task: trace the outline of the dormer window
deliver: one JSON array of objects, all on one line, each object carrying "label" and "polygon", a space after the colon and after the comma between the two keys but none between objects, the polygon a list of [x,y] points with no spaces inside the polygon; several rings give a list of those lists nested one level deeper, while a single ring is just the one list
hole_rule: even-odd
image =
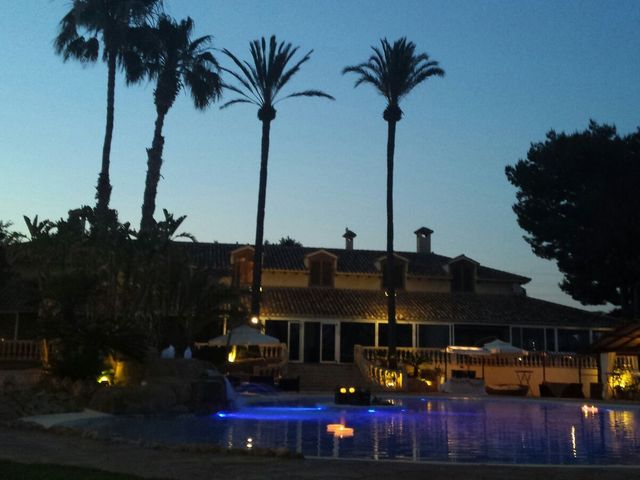
[{"label": "dormer window", "polygon": [[[394,260],[394,286],[396,290],[402,290],[405,288],[405,284],[408,260],[402,257],[396,256]],[[376,263],[376,265],[382,274],[382,288],[386,290],[390,287],[390,284],[388,275],[386,257],[381,257]]]},{"label": "dormer window", "polygon": [[236,250],[231,253],[232,275],[232,285],[237,288],[251,287],[253,275],[253,257],[254,251],[252,247],[243,247],[243,248]]},{"label": "dormer window", "polygon": [[336,256],[326,251],[322,250],[308,255],[305,259],[305,265],[309,271],[309,286],[320,287],[333,287],[337,260]]},{"label": "dormer window", "polygon": [[451,292],[475,292],[476,280],[476,274],[478,263],[464,256],[460,256],[450,262],[449,269],[452,278],[451,285]]}]

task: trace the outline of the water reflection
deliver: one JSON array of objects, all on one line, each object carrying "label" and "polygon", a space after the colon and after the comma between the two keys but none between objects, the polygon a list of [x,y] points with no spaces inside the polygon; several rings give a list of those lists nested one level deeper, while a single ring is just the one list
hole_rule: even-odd
[{"label": "water reflection", "polygon": [[637,410],[602,409],[585,417],[580,404],[536,402],[532,401],[421,399],[400,400],[395,406],[368,408],[340,408],[323,406],[285,407],[245,407],[239,411],[205,418],[187,417],[174,418],[97,420],[89,427],[108,435],[119,435],[163,442],[210,442],[225,445],[230,448],[272,448],[285,447],[308,456],[347,458],[396,459],[463,462],[580,464],[592,463],[611,464],[640,464],[640,422]]}]

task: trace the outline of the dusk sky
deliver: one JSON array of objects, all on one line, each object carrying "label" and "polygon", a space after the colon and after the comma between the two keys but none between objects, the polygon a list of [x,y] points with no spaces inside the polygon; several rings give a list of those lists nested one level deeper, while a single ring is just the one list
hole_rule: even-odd
[{"label": "dusk sky", "polygon": [[[586,129],[589,119],[615,124],[622,135],[640,127],[640,1],[371,1],[318,0],[256,1],[165,0],[166,11],[177,18],[193,17],[197,35],[213,34],[215,48],[227,48],[242,58],[248,57],[248,41],[273,34],[300,47],[301,54],[313,48],[312,58],[290,83],[290,91],[321,88],[337,99],[293,99],[280,103],[271,134],[265,237],[272,242],[288,235],[308,246],[342,247],[345,226],[356,232],[355,248],[385,249],[386,124],[382,118],[384,100],[368,85],[353,89],[355,76],[340,75],[343,67],[365,61],[379,39],[406,36],[445,68],[446,77],[429,79],[405,98],[396,140],[395,199],[396,250],[415,250],[414,230],[423,225],[433,229],[433,251],[453,257],[463,253],[482,264],[533,278],[526,288],[530,296],[577,306],[556,286],[561,278],[553,263],[534,257],[511,210],[516,191],[506,180],[503,167],[525,157],[531,142],[541,141],[549,129],[569,132]],[[72,3],[67,0],[0,0],[0,219],[24,231],[22,215],[59,219],[71,208],[93,203],[105,127],[107,74],[104,62],[87,66],[55,56],[52,44],[59,22]],[[189,216],[183,227],[202,241],[253,243],[255,231],[261,129],[254,106],[239,105],[220,111],[217,105],[204,112],[195,111],[188,96],[182,94],[168,115],[165,127],[164,163],[157,201],[156,219],[164,209]],[[146,148],[150,146],[155,118],[151,83],[126,87],[120,74],[116,88],[115,126],[111,157],[112,207],[119,211],[120,219],[138,227],[146,167]],[[230,62],[218,51],[217,58],[228,67]]]}]

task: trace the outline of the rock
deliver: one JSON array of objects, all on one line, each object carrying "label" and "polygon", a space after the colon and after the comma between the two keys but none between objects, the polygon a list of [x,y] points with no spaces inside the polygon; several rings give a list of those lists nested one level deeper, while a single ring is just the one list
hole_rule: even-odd
[{"label": "rock", "polygon": [[169,413],[177,404],[177,398],[175,393],[170,385],[162,385],[157,384],[153,385],[141,386],[110,387],[99,390],[93,395],[89,404],[90,408],[107,413],[117,414],[121,413],[132,414],[150,414]]}]

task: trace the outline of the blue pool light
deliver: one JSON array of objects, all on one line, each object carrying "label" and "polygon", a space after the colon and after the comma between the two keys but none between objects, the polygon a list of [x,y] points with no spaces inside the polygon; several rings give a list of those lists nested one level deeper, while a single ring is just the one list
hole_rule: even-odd
[{"label": "blue pool light", "polygon": [[224,412],[217,412],[216,416],[218,416],[220,418],[224,418],[228,415]]},{"label": "blue pool light", "polygon": [[370,413],[374,413],[377,411],[374,409],[368,409],[367,411]]}]

